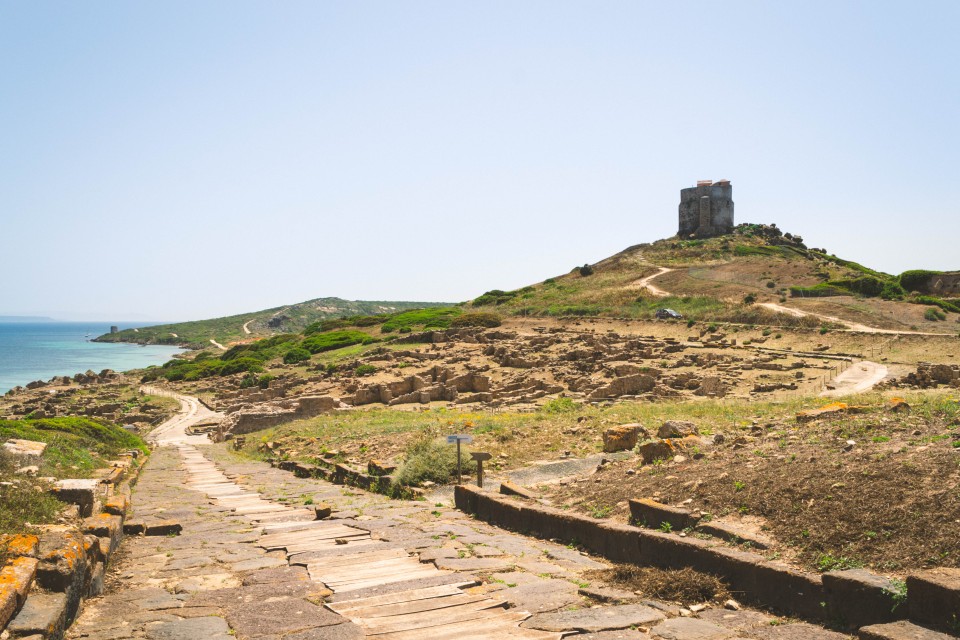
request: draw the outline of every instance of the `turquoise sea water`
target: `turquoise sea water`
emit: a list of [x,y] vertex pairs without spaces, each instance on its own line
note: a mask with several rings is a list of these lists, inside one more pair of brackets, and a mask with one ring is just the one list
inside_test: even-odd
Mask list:
[[[110,323],[84,322],[0,322],[0,395],[13,387],[37,380],[49,380],[52,376],[72,375],[90,370],[97,372],[106,369],[121,371],[161,364],[183,350],[178,347],[89,342],[88,337],[93,338],[110,331]],[[113,323],[125,328],[147,326],[147,323]]]

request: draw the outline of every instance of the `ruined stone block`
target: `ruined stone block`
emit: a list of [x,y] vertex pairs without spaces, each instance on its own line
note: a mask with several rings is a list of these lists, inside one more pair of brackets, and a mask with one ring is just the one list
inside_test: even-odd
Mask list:
[[658,528],[665,522],[669,524],[673,530],[679,531],[696,526],[700,519],[700,515],[694,513],[687,509],[666,505],[651,499],[630,499],[629,504],[632,520],[647,527]]
[[822,577],[827,606],[832,616],[855,628],[868,625],[885,623],[907,618],[907,602],[898,602],[895,597],[896,589],[891,580],[862,569],[847,570],[824,573]]
[[909,575],[906,580],[909,597],[909,611],[910,619],[916,622],[949,629],[960,621],[960,568],[936,568]]
[[640,434],[643,429],[642,425],[635,423],[621,425],[612,427],[605,430],[603,434],[603,451],[608,453],[631,450],[636,446]]

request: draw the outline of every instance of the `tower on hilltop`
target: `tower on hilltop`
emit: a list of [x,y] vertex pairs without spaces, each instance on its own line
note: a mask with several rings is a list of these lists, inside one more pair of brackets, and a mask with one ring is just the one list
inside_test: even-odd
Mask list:
[[696,186],[681,190],[681,201],[679,207],[679,236],[684,237],[694,236],[699,238],[710,237],[732,233],[734,226],[734,204],[732,198],[732,186],[729,180],[714,181],[706,180],[699,180]]

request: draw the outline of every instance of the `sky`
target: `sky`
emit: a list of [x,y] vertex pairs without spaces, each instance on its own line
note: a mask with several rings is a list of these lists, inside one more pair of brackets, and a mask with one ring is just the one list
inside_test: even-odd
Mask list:
[[59,319],[171,321],[217,317],[328,296],[374,300],[462,301],[491,289],[514,289],[676,233],[679,191],[701,179],[731,179],[737,222],[772,223],[838,255],[893,274],[911,268],[960,269],[960,162],[960,38],[960,3],[856,1],[756,2],[472,1],[97,1],[0,0],[0,315],[48,315]]

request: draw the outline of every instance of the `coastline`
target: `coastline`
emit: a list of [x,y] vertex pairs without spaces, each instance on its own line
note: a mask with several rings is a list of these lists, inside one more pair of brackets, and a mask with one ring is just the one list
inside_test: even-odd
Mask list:
[[83,376],[92,371],[96,373],[108,369],[120,372],[132,371],[163,364],[186,350],[180,345],[149,345],[121,342],[95,342],[91,336],[109,329],[110,324],[81,322],[40,322],[10,323],[0,323],[0,395],[15,388],[38,382],[46,382],[53,378]]

